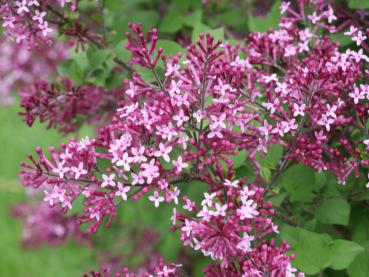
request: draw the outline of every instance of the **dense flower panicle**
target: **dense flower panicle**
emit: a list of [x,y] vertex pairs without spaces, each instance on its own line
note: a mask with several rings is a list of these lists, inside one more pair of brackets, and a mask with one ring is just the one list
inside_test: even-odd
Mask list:
[[[205,194],[202,211],[197,209],[195,203],[186,197],[186,209],[196,211],[195,218],[186,218],[180,214],[176,215],[186,223],[181,227],[183,241],[213,258],[222,260],[222,267],[234,266],[238,258],[252,250],[251,243],[276,230],[270,217],[273,213],[270,203],[263,203],[263,189],[243,186],[245,180],[232,180],[234,173],[230,157],[243,149],[248,149],[254,156],[257,151],[261,130],[249,122],[255,120],[263,123],[257,116],[263,111],[250,104],[250,96],[242,93],[244,86],[252,90],[257,79],[257,72],[252,71],[249,62],[240,58],[237,54],[239,46],[222,45],[208,35],[201,36],[197,46],[191,45],[186,56],[187,60],[180,64],[177,58],[161,56],[165,66],[165,82],[158,80],[158,88],[144,81],[139,75],[134,75],[125,93],[127,98],[120,106],[110,126],[100,129],[99,136],[94,142],[85,139],[80,142],[73,140],[57,154],[52,148],[53,162],[49,161],[39,150],[40,162],[31,159],[33,166],[24,164],[23,178],[26,185],[50,187],[45,193],[45,200],[51,205],[58,205],[64,210],[72,209],[73,200],[82,195],[86,198],[84,212],[80,217],[81,223],[91,222],[87,232],[96,232],[104,217],[108,217],[107,226],[116,214],[116,206],[130,198],[138,199],[150,191],[148,198],[158,208],[163,201],[179,203],[180,190],[175,184],[188,180],[197,179],[209,185],[210,194]],[[150,60],[150,50],[135,42],[128,47],[136,56],[133,61],[153,70],[154,74],[157,61]],[[100,178],[98,167],[98,159],[106,159],[112,164]],[[139,38],[143,37],[138,26],[130,25]],[[210,167],[212,174],[203,171]]]
[[[245,41],[245,45],[232,45],[215,40],[211,35],[201,34],[197,43],[189,45],[185,54],[165,56],[161,48],[157,49],[158,32],[154,29],[144,34],[141,25],[131,24],[126,47],[132,54],[131,64],[148,68],[156,81],[150,83],[136,72],[125,82],[124,89],[108,94],[102,89],[94,87],[74,88],[65,79],[62,87],[45,83],[36,84],[34,92],[27,93],[22,103],[27,111],[23,116],[30,125],[37,116],[41,121],[49,120],[50,127],[59,125],[64,133],[75,130],[77,116],[85,119],[95,114],[100,121],[100,111],[109,113],[106,125],[100,128],[95,139],[72,140],[67,144],[62,144],[59,151],[50,148],[52,160],[37,149],[38,160],[30,156],[31,164],[23,163],[21,174],[24,185],[45,191],[44,201],[64,212],[72,209],[74,200],[84,198],[84,207],[79,219],[80,223],[90,223],[86,233],[95,233],[104,222],[109,227],[117,213],[117,207],[130,199],[137,200],[145,196],[156,209],[166,202],[176,205],[172,218],[174,230],[180,230],[183,244],[190,246],[216,261],[205,270],[206,276],[295,276],[296,270],[290,266],[293,256],[286,255],[287,243],[277,248],[273,240],[269,243],[261,242],[269,234],[279,232],[273,221],[274,210],[271,203],[264,201],[265,191],[275,184],[263,180],[257,153],[267,154],[274,144],[283,145],[285,154],[276,175],[284,171],[289,162],[297,161],[317,171],[332,170],[342,184],[353,173],[359,178],[359,170],[369,164],[366,153],[369,143],[356,144],[354,137],[358,132],[366,137],[366,123],[368,116],[369,87],[365,83],[367,57],[362,50],[340,52],[339,44],[320,34],[322,29],[331,33],[337,29],[331,24],[337,19],[331,6],[324,1],[297,1],[296,7],[286,1],[281,4],[282,19],[278,29],[262,33],[252,33]],[[232,158],[241,151],[246,152],[258,178],[253,181],[237,177]],[[182,186],[190,186],[194,183],[204,185],[204,196],[200,204],[183,193]],[[356,44],[365,48],[366,34],[353,26],[348,33]],[[167,266],[161,265],[154,273],[159,276],[176,276],[175,265]],[[309,14],[305,14],[304,3],[316,4]],[[108,270],[98,273],[91,272],[92,276],[108,276]],[[126,269],[119,273],[131,276]],[[158,69],[164,69],[163,75]]]
[[30,50],[25,47],[26,46],[13,44],[2,39],[0,42],[0,105],[8,105],[12,103],[14,99],[13,94],[16,91],[21,90],[29,86],[37,79],[47,79],[53,76],[56,69],[56,65],[66,59],[68,54],[69,44],[62,42],[54,42],[53,47],[40,47],[40,49],[34,49]]
[[219,263],[210,264],[204,271],[207,277],[215,277],[228,276],[237,277],[235,276],[252,277],[277,276],[290,277],[303,277],[304,273],[297,273],[297,270],[290,265],[294,255],[289,256],[285,253],[289,248],[288,244],[284,242],[280,247],[276,247],[273,238],[268,246],[265,240],[255,248],[250,251],[250,253],[245,256],[240,258],[240,267],[233,266],[226,268],[221,267]]
[[37,119],[41,122],[47,122],[47,128],[56,128],[62,133],[66,134],[77,131],[81,125],[85,123],[93,123],[97,125],[104,123],[109,123],[115,112],[118,102],[124,98],[120,87],[109,91],[105,88],[99,87],[93,85],[79,86],[74,86],[70,79],[64,78],[58,82],[52,83],[40,80],[36,81],[33,85],[23,89],[20,93],[22,97],[21,106],[24,110],[21,114],[27,125],[32,126]]
[[[285,3],[281,10],[292,15],[281,20],[280,29],[264,33],[253,33],[246,41],[247,47],[243,48],[253,69],[264,66],[264,70],[258,70],[259,76],[260,95],[255,96],[256,103],[262,106],[269,114],[261,128],[264,134],[259,147],[266,152],[269,145],[273,145],[277,141],[287,148],[286,160],[294,159],[318,171],[327,170],[333,170],[342,184],[353,171],[358,178],[358,170],[361,165],[368,162],[361,157],[362,145],[353,145],[347,138],[348,128],[353,125],[362,131],[368,117],[367,111],[367,104],[357,105],[359,100],[365,98],[366,85],[361,85],[360,89],[354,84],[363,76],[361,68],[369,59],[362,50],[356,51],[350,50],[340,54],[338,42],[332,42],[328,38],[317,35],[318,28],[310,29],[297,28],[297,23],[306,18],[314,25],[334,31],[326,25],[335,19],[331,7],[325,4],[315,5],[316,9],[311,16],[303,13],[304,9],[295,12],[291,6]],[[350,159],[344,157],[347,151],[352,155]]]
[[69,3],[72,10],[75,10],[77,6],[77,0],[22,0],[16,1],[2,0],[1,2],[0,15],[2,26],[5,30],[4,31],[5,35],[19,44],[25,43],[29,47],[39,47],[43,44],[50,45],[52,44],[52,35],[55,31],[52,26],[54,22],[49,20],[49,14],[58,13],[57,8],[60,7],[64,7],[66,3]]
[[[246,257],[253,248],[253,244],[267,235],[273,232],[278,232],[271,219],[274,212],[271,203],[263,203],[263,198],[264,190],[260,188],[249,189],[249,186],[245,185],[243,180],[238,180],[231,182],[227,180],[225,182],[230,184],[223,190],[209,194],[205,193],[205,197],[201,204],[203,209],[199,209],[194,206],[190,210],[195,212],[196,216],[187,216],[176,211],[173,216],[173,220],[177,219],[185,224],[178,225],[175,229],[181,229],[181,239],[185,245],[189,245],[196,250],[200,250],[205,256],[209,256],[215,260],[220,260],[222,267],[226,268],[234,265],[240,257]],[[183,208],[189,210],[185,205]]]
[[180,276],[179,271],[182,265],[171,263],[165,264],[163,259],[160,259],[158,263],[149,271],[137,273],[133,273],[126,267],[119,271],[113,272],[107,267],[105,266],[102,270],[97,272],[92,270],[87,274],[83,275],[86,277],[108,277],[112,276],[121,277],[148,277],[152,276],[173,277]]
[[132,62],[148,68],[154,68],[160,58],[162,53],[162,49],[159,49],[155,54],[157,39],[158,41],[157,30],[155,29],[149,30],[145,36],[142,30],[142,26],[137,24],[131,24],[128,26],[136,36],[136,37],[127,31],[126,35],[129,39],[129,42],[125,46],[127,50],[131,51],[133,55],[132,58]]
[[72,238],[79,242],[84,241],[88,242],[88,238],[83,234],[77,221],[77,216],[65,216],[61,214],[56,210],[51,208],[45,202],[32,207],[26,204],[19,204],[12,207],[12,215],[21,219],[23,223],[23,227],[22,244],[27,247],[37,247],[47,243],[53,245],[59,245],[68,239]]

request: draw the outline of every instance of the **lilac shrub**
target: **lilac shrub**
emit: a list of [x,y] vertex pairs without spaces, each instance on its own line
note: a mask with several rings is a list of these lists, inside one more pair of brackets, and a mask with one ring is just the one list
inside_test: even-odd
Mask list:
[[[117,63],[131,73],[120,87],[111,90],[93,85],[75,86],[67,78],[56,84],[38,82],[22,96],[23,117],[30,126],[37,119],[65,133],[77,131],[81,119],[97,123],[97,135],[93,138],[73,139],[57,148],[51,147],[48,154],[38,148],[28,163],[22,163],[21,178],[24,185],[44,192],[44,202],[60,213],[70,212],[78,199],[83,199],[83,208],[78,211],[78,223],[86,226],[85,234],[93,234],[103,227],[110,227],[119,213],[119,205],[122,209],[132,201],[147,199],[156,209],[168,204],[173,205],[172,230],[178,232],[183,245],[210,257],[212,261],[204,270],[205,276],[304,276],[291,263],[295,257],[286,241],[274,240],[280,232],[278,225],[282,221],[293,226],[304,226],[278,211],[270,200],[270,195],[279,193],[281,176],[298,164],[319,173],[330,172],[342,186],[351,178],[360,179],[369,162],[367,131],[369,88],[366,82],[366,33],[353,25],[347,33],[359,48],[342,51],[338,42],[331,40],[329,35],[339,29],[335,23],[338,19],[331,5],[324,1],[297,1],[296,5],[283,1],[281,8],[282,18],[277,29],[261,33],[251,33],[241,45],[215,39],[211,34],[200,34],[198,41],[188,46],[185,53],[166,55],[164,49],[158,47],[158,32],[155,28],[144,32],[140,24],[130,24],[125,47],[131,54],[129,64]],[[137,273],[138,276],[180,276],[180,265],[162,261],[149,273]],[[278,146],[283,153],[276,167],[266,168],[260,161],[269,155]],[[18,10],[11,6],[5,7],[6,13],[25,17],[32,5],[26,6],[17,1]],[[254,178],[240,172],[238,162],[244,155],[253,172]],[[90,271],[90,276],[110,276],[111,272],[106,268],[99,272]],[[200,201],[186,192],[203,189]],[[125,269],[116,272],[116,276],[137,276]],[[151,73],[153,81],[149,81],[140,72],[141,68]],[[304,6],[309,4],[314,8],[307,13]],[[9,17],[4,21],[8,26],[14,23]],[[365,191],[365,184],[361,182],[359,193]]]

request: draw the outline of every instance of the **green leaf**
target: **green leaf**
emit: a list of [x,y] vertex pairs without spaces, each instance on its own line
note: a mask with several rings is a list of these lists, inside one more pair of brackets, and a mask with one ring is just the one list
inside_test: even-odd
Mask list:
[[337,178],[333,176],[329,176],[328,180],[323,188],[321,193],[325,196],[323,197],[329,198],[340,197],[341,195],[339,188],[341,185],[338,184],[337,179]]
[[260,170],[260,174],[265,183],[270,183],[271,181],[271,170],[269,168],[265,167],[261,167]]
[[359,221],[357,222],[355,222],[354,229],[352,236],[353,241],[354,241],[360,244],[364,244],[365,242],[369,240],[369,227],[368,229],[369,224],[369,220],[367,216],[367,213],[363,213],[359,214],[356,213],[354,219],[357,219],[359,216]]
[[280,0],[279,0],[274,3],[274,4],[268,14],[267,17],[259,17],[250,15],[249,18],[248,25],[249,23],[249,29],[254,32],[264,32],[271,28],[277,28],[281,16],[279,6],[280,8]]
[[189,14],[184,17],[184,23],[185,25],[190,27],[194,27],[196,24],[201,23],[202,17],[202,12],[201,10],[197,10]]
[[354,9],[364,9],[369,8],[369,1],[365,0],[350,0],[347,2],[349,2],[348,4],[349,8]]
[[277,164],[279,163],[283,155],[283,148],[282,146],[278,144],[274,144],[268,151],[268,153],[264,156],[263,157],[261,152],[258,152],[257,156],[256,157],[258,162],[263,166],[271,169],[275,169]]
[[369,190],[367,190],[363,192],[358,195],[355,196],[351,198],[352,200],[356,201],[360,201],[369,200]]
[[133,67],[136,72],[140,75],[143,80],[149,83],[153,82],[155,81],[155,77],[150,69],[142,67],[138,65],[134,65]]
[[282,192],[277,195],[269,198],[269,199],[272,203],[274,208],[275,207],[280,207],[283,202],[285,199],[287,195],[287,194],[288,193]]
[[180,13],[173,11],[169,11],[171,12],[166,13],[160,24],[159,29],[161,32],[170,33],[174,33],[180,30],[182,27],[184,23],[183,17]]
[[315,191],[319,191],[324,187],[327,182],[327,178],[325,172],[315,172],[315,180],[316,180],[314,189]]
[[208,33],[212,35],[214,37],[215,41],[220,40],[224,40],[224,32],[223,28],[213,29],[212,29],[208,26],[202,23],[197,23],[194,27],[192,34],[192,42],[194,42],[198,41],[200,33],[204,33],[204,34]]
[[122,7],[122,3],[120,1],[112,0],[104,0],[104,8],[110,10],[108,11],[114,12],[118,10],[123,10],[121,9],[125,7]]
[[157,41],[157,45],[158,49],[160,46],[163,50],[163,53],[168,56],[171,54],[176,55],[177,55],[178,52],[180,52],[183,54],[184,54],[186,50],[182,48],[179,44],[171,40],[168,40],[162,39]]
[[[367,251],[364,253],[362,253],[358,255],[355,259],[350,265],[347,271],[348,271],[350,277],[368,277],[369,275],[369,252]],[[367,250],[369,245],[366,245]]]
[[69,59],[73,60],[74,62],[78,63],[79,66],[84,73],[85,70],[88,66],[87,51],[78,51],[76,52],[75,48],[71,48],[69,52]]
[[282,176],[282,182],[286,190],[291,196],[291,201],[303,202],[307,202],[311,201],[314,197],[313,191],[315,184],[315,173],[313,169],[307,167],[302,164],[298,164],[288,168],[286,172]]
[[[156,26],[159,20],[159,13],[153,10],[148,10],[150,11],[144,10],[146,11],[136,11],[132,14],[130,18],[129,17],[130,22],[135,23],[141,23],[143,28],[143,31],[146,32],[150,29]],[[122,18],[125,18],[121,16],[119,16]]]
[[247,164],[247,160],[246,162],[246,165],[244,165],[238,168],[236,168],[236,178],[238,179],[243,177],[247,177],[249,181],[251,181],[255,180],[255,176],[254,171],[252,168],[252,166]]
[[172,233],[167,233],[164,239],[160,241],[159,246],[159,250],[162,256],[167,260],[176,259],[179,255],[181,248],[181,241],[179,238],[179,236]]
[[70,65],[68,69],[68,76],[71,78],[75,85],[78,85],[82,83],[84,75],[82,70],[78,63],[75,61],[73,61]]
[[213,36],[215,41],[222,40],[223,42],[225,38],[224,37],[224,29],[222,28],[216,28],[218,29],[214,29],[208,32],[209,33]]
[[351,207],[347,201],[341,198],[335,198],[331,199],[324,200],[324,202],[316,207],[315,214],[316,218],[320,221],[324,223],[331,224],[337,224],[346,226],[349,221],[350,211]]
[[340,46],[345,46],[349,45],[353,42],[350,36],[347,36],[342,33],[334,33],[336,34],[331,34],[330,36],[331,40],[334,40],[339,42],[340,44]]
[[300,234],[301,228],[297,228],[289,226],[290,225],[286,225],[281,229],[280,234],[282,239],[286,241],[292,246],[296,246],[299,242],[300,238]]
[[332,258],[332,239],[327,235],[323,235],[312,232],[301,228],[292,227],[288,227],[282,228],[281,235],[282,239],[286,240],[290,243],[291,247],[291,252],[295,253],[295,258],[293,261],[293,266],[297,268],[307,274],[316,274],[320,272],[326,268],[331,264]]
[[232,158],[234,168],[236,168],[240,167],[244,165],[247,157],[248,156],[248,152],[245,150],[241,150],[243,151],[238,152],[238,154],[234,156],[231,156],[231,160]]
[[131,52],[126,49],[125,46],[128,40],[126,39],[124,39],[115,46],[115,53],[116,57],[125,62],[129,62],[131,58]]
[[117,73],[118,72],[111,72],[111,74],[106,80],[106,82],[105,82],[108,89],[111,90],[118,87],[122,85],[123,82],[125,77],[126,77],[126,74],[121,72]]
[[234,28],[238,31],[245,31],[246,28],[247,30],[248,21],[248,17],[244,10],[240,9],[229,9],[218,15],[219,19],[225,26],[229,26]]
[[68,59],[63,62],[58,64],[57,66],[57,70],[58,74],[64,76],[68,76],[69,70],[70,67],[73,61],[74,60]]
[[333,269],[337,270],[341,270],[347,268],[358,255],[364,251],[364,248],[358,244],[354,242],[346,240],[344,240],[338,239],[340,240],[335,240],[333,241],[332,250],[333,254],[332,257],[332,261],[330,267]]
[[89,66],[88,69],[89,71],[93,71],[100,67],[108,58],[110,54],[111,56],[111,51],[107,49],[98,49],[95,47],[89,47],[89,48],[87,51],[87,58],[89,62]]
[[193,271],[193,275],[191,276],[204,276],[204,272],[202,271],[213,261],[209,259],[211,258],[206,257],[204,258],[197,257],[199,258],[194,259]]

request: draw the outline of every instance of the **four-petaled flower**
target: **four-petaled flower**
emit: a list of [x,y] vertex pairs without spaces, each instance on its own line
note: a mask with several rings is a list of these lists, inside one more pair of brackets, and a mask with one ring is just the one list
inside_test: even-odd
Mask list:
[[130,163],[132,162],[132,158],[130,157],[129,156],[127,152],[126,151],[116,163],[117,166],[123,166],[123,167],[125,171],[129,171],[130,169]]
[[60,178],[64,178],[65,173],[69,172],[70,170],[70,168],[66,167],[64,167],[65,160],[61,162],[57,163],[57,168],[55,168],[54,167],[53,172],[58,174]]
[[159,150],[154,152],[154,155],[157,157],[163,157],[166,162],[170,162],[170,158],[169,155],[173,148],[171,147],[173,146],[167,146],[167,147],[162,143],[160,143],[159,146]]
[[17,13],[20,14],[27,13],[29,12],[29,8],[27,6],[27,0],[23,0],[20,2],[21,1],[16,1],[15,3],[18,8],[17,9]]
[[184,123],[188,121],[189,119],[189,117],[185,115],[182,109],[181,109],[178,114],[174,115],[173,118],[177,122],[176,126],[179,127],[181,127],[183,124]]
[[155,190],[154,195],[149,196],[148,199],[153,202],[154,202],[154,204],[156,208],[159,207],[160,202],[163,202],[164,201],[164,197],[160,196],[160,195],[157,190],[156,192]]
[[182,156],[179,156],[176,161],[173,161],[174,166],[175,166],[177,171],[180,172],[182,172],[183,169],[188,167],[188,164],[184,162],[183,161]]
[[71,170],[75,175],[75,179],[78,180],[82,174],[83,175],[84,175],[88,173],[89,172],[82,167],[84,166],[82,162],[79,162],[78,167],[72,167]]
[[201,204],[202,206],[206,205],[210,207],[211,207],[213,203],[213,199],[216,195],[216,193],[214,192],[210,194],[209,195],[206,191],[204,194],[205,199],[203,200]]
[[147,178],[147,183],[150,184],[152,183],[153,179],[159,177],[159,169],[155,164],[155,159],[152,159],[149,163],[145,163],[140,166],[145,170],[142,173],[143,176]]
[[362,93],[358,87],[354,87],[354,91],[350,93],[349,92],[349,97],[353,98],[354,99],[354,103],[357,104],[358,104],[359,100],[365,99],[365,95]]
[[321,118],[317,123],[322,126],[325,126],[326,130],[329,131],[330,131],[330,125],[332,125],[333,124],[335,120],[331,118],[328,118],[324,113]]
[[299,115],[304,116],[305,114],[305,104],[298,105],[297,103],[294,103],[293,108],[294,106],[294,112],[293,116],[295,117]]
[[124,186],[122,183],[118,182],[117,188],[118,186],[118,191],[114,194],[117,196],[121,196],[123,200],[123,201],[127,201],[127,194],[125,193],[129,192],[130,188],[129,186]]
[[237,180],[233,181],[233,182],[227,179],[226,179],[224,183],[225,186],[232,188],[232,187],[234,188],[238,188],[239,181]]
[[209,213],[215,216],[223,216],[223,218],[226,214],[226,211],[228,207],[227,204],[221,205],[218,203],[216,203],[215,206],[215,211],[212,211]]
[[116,185],[115,180],[114,182],[115,176],[115,174],[110,174],[112,175],[108,176],[104,174],[103,173],[102,177],[104,181],[102,182],[101,187],[103,187],[103,188],[108,186],[113,187],[117,186]]
[[274,74],[272,74],[269,76],[265,76],[263,77],[263,81],[268,84],[269,83],[273,81],[275,82],[279,82],[278,81],[277,75],[273,73]]
[[356,42],[357,46],[360,46],[362,42],[366,40],[368,38],[360,31],[358,31],[356,35],[352,36],[352,40]]

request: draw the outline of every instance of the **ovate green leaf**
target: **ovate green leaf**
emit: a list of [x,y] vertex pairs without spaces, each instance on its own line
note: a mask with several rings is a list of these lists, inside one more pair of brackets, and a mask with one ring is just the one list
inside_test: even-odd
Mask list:
[[334,224],[347,225],[349,221],[350,211],[351,207],[347,201],[341,198],[334,198],[330,199],[326,199],[323,203],[319,204],[316,208],[315,214],[318,220],[324,223],[330,224]]
[[337,270],[341,270],[347,268],[358,255],[364,251],[364,248],[358,244],[354,242],[346,240],[334,240],[333,242],[332,249],[333,253],[332,258],[332,262],[330,266],[333,269]]
[[286,190],[291,196],[291,201],[303,202],[307,202],[311,201],[314,197],[313,192],[316,180],[315,179],[315,173],[313,169],[307,167],[302,164],[298,164],[288,168],[286,172],[282,176],[282,182]]

